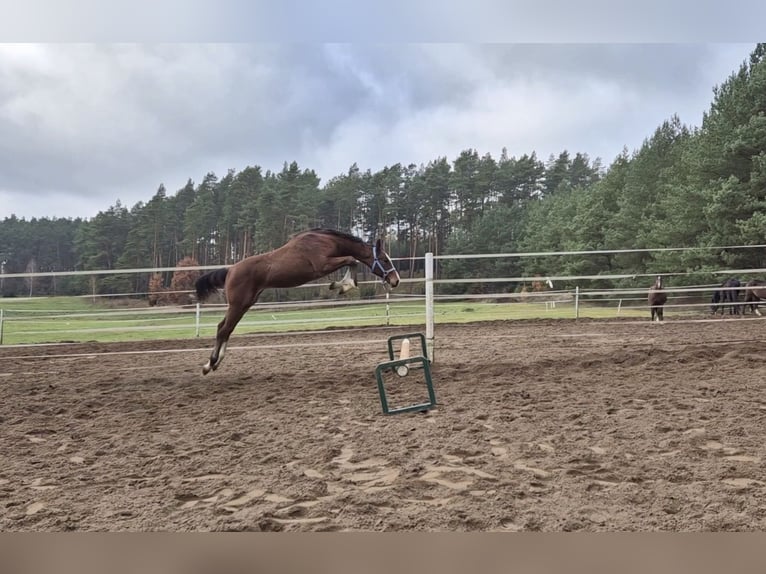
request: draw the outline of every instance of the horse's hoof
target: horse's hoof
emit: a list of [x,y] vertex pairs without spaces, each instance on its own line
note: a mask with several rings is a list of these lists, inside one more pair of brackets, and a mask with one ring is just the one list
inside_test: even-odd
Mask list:
[[356,288],[357,286],[357,282],[349,278],[333,284],[338,289],[340,294],[344,294]]

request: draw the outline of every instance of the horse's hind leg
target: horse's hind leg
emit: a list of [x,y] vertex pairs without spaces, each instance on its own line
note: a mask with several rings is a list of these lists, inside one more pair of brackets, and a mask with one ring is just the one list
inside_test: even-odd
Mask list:
[[759,311],[758,304],[760,300],[756,295],[748,291],[745,299],[746,307],[748,303],[753,314],[758,316],[762,316],[761,312]]
[[227,344],[230,336],[236,326],[251,305],[237,305],[229,303],[224,319],[218,325],[215,346],[208,361],[203,367],[203,374],[207,374],[212,370],[216,370],[221,363],[224,357]]
[[753,294],[748,291],[745,294],[745,303],[742,308],[742,314],[745,315],[749,307],[751,313],[754,315],[758,312],[758,306],[755,304],[756,300],[753,296]]

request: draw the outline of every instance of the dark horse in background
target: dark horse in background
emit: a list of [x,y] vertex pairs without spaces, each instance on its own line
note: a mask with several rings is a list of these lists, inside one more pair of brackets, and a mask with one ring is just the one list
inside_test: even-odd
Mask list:
[[342,293],[356,286],[356,267],[359,261],[366,264],[384,283],[393,288],[401,281],[398,273],[384,249],[379,238],[373,246],[352,235],[329,229],[312,229],[292,236],[285,245],[269,252],[248,257],[229,267],[218,269],[201,276],[195,284],[198,301],[203,301],[217,289],[223,287],[228,305],[224,318],[218,325],[215,345],[209,360],[203,367],[203,375],[218,368],[222,362],[228,340],[235,327],[250,307],[255,304],[263,290],[267,288],[286,288],[295,287],[323,277],[344,267],[350,267],[343,281],[331,283],[330,288],[337,289]]
[[667,301],[667,294],[664,290],[664,288],[662,276],[658,275],[653,285],[649,288],[648,301],[650,307],[651,317],[651,321],[663,322],[663,307]]
[[745,286],[745,304],[743,308],[743,316],[748,306],[754,314],[761,316],[761,313],[758,308],[758,303],[762,300],[766,300],[766,281],[756,279],[752,279],[747,282]]
[[722,316],[724,313],[727,306],[731,315],[736,315],[740,314],[739,296],[741,291],[741,282],[736,278],[729,278],[720,285],[721,288],[715,291],[712,296],[710,310],[713,315],[720,309]]

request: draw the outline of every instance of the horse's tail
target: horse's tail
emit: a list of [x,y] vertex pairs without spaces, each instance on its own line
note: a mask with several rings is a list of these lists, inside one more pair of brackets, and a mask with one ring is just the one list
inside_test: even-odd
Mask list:
[[221,268],[205,274],[198,278],[195,283],[196,294],[199,301],[203,301],[209,297],[217,289],[223,287],[228,273],[228,268]]

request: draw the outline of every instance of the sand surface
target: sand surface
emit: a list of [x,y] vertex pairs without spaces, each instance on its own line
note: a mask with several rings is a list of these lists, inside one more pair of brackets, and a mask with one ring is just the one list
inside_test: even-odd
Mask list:
[[[382,414],[374,373],[377,363],[387,360],[386,339],[407,329],[359,329],[283,336],[233,336],[222,368],[204,377],[201,372],[211,340],[0,348],[0,529],[4,531],[217,531],[224,530],[343,531],[465,530],[474,531],[733,531],[766,530],[766,318],[704,321],[524,321],[438,326],[433,380],[438,406],[427,413]],[[428,399],[422,370],[413,369],[406,377],[386,376],[388,398],[394,408]]]

